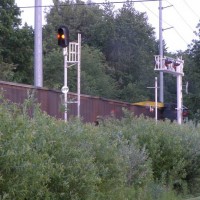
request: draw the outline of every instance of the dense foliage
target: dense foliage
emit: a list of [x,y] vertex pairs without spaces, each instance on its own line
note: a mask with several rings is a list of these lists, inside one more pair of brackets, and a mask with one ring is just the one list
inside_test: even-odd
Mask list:
[[[146,15],[136,11],[131,3],[125,3],[121,9],[115,10],[113,5],[109,3],[101,6],[80,1],[54,1],[54,6],[46,13],[47,23],[44,27],[44,48],[45,54],[44,58],[45,68],[58,69],[58,66],[53,63],[62,61],[63,59],[54,56],[54,62],[49,62],[46,66],[46,60],[51,60],[53,52],[58,48],[55,34],[60,24],[65,23],[68,27],[70,31],[70,37],[71,41],[76,40],[78,30],[81,34],[82,38],[82,58],[81,62],[82,74],[82,92],[93,95],[97,95],[110,98],[120,99],[126,101],[138,101],[150,98],[152,91],[145,91],[147,86],[153,84],[154,77],[153,64],[154,55],[156,51],[156,42],[153,29],[148,23]],[[73,92],[75,89],[76,79],[70,76],[69,83]],[[55,81],[53,87],[60,85],[63,82],[57,82],[57,77],[46,73],[46,80],[49,80],[48,76],[53,76]],[[62,74],[62,70],[58,73]],[[148,73],[148,76],[143,75]]]
[[92,124],[83,124],[79,120],[73,119],[66,123],[62,121],[52,118],[41,112],[38,105],[34,103],[32,99],[27,99],[22,106],[5,101],[1,95],[0,114],[0,147],[0,195],[2,199],[82,199],[86,200],[93,199],[114,199],[167,200],[169,199],[174,200],[179,199],[175,191],[182,195],[185,192],[199,193],[200,161],[200,134],[199,125],[195,128],[193,124],[189,124],[181,126],[167,122],[160,122],[156,125],[154,120],[134,117],[127,112],[124,118],[120,121],[113,118],[101,121],[99,127]]
[[200,110],[200,70],[199,66],[200,62],[200,22],[197,26],[197,30],[196,35],[198,38],[198,40],[193,40],[192,44],[191,44],[186,52],[185,61],[186,59],[186,64],[185,73],[186,75],[185,80],[188,81],[189,84],[188,93],[189,91],[188,95],[185,96],[185,100],[191,110],[192,117],[193,117],[195,121],[200,122],[200,114],[199,116]]
[[1,80],[14,81],[18,82],[31,83],[33,82],[33,68],[32,64],[33,52],[33,29],[26,24],[21,28],[21,22],[20,15],[21,13],[19,9],[15,4],[15,0],[2,0],[0,3],[0,36],[1,34],[0,41],[0,60],[1,74],[0,76]]

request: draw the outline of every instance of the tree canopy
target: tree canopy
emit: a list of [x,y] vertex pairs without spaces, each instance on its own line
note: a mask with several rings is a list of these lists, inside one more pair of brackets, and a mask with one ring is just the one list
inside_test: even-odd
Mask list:
[[[105,97],[113,97],[109,91],[113,91],[113,87],[119,89],[115,94],[115,98],[128,101],[132,101],[148,99],[152,96],[150,91],[146,91],[142,96],[142,91],[146,90],[146,87],[150,85],[154,82],[153,57],[157,49],[157,45],[153,28],[148,24],[146,15],[135,10],[133,5],[127,1],[120,10],[115,10],[113,5],[110,3],[106,3],[102,6],[90,3],[92,2],[85,3],[81,1],[54,1],[54,6],[46,14],[47,23],[44,28],[44,47],[45,55],[44,60],[48,58],[49,53],[53,52],[57,48],[55,34],[59,25],[65,23],[68,27],[70,31],[70,40],[75,40],[77,36],[77,32],[81,32],[82,40],[82,46],[87,45],[87,49],[92,48],[93,50],[88,54],[83,51],[82,60],[82,76],[83,80],[82,91],[88,94],[104,96]],[[99,57],[95,56],[96,52],[101,52],[106,59],[102,62],[106,63],[103,68],[97,65]],[[97,73],[101,83],[100,85],[95,77]],[[85,60],[90,58],[90,64]],[[99,70],[105,69],[107,65],[106,69],[100,72]],[[93,74],[90,73],[93,68]],[[108,78],[109,80],[109,84],[107,84]]]
[[189,82],[188,83],[188,93],[185,97],[185,101],[190,109],[193,116],[192,117],[196,118],[196,117],[199,119],[196,119],[200,121],[200,117],[198,117],[196,116],[199,116],[200,102],[200,56],[200,22],[197,26],[197,30],[196,35],[198,38],[198,39],[192,41],[192,42],[188,49],[185,53],[185,81]]
[[0,3],[0,36],[1,34],[0,41],[0,59],[1,73],[2,71],[1,78],[3,80],[22,82],[26,82],[31,83],[30,79],[31,77],[31,72],[33,52],[33,29],[26,24],[21,28],[21,17],[20,19],[21,12],[19,8],[15,4],[15,0],[2,0]]

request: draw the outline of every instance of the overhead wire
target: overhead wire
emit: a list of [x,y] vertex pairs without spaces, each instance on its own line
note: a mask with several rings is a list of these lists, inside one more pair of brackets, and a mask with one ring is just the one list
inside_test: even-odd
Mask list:
[[185,4],[192,12],[199,20],[200,18],[200,17],[191,7],[185,0],[182,1],[185,3]]
[[[162,21],[170,27],[174,27],[173,28],[176,33],[180,38],[181,40],[182,38],[182,40],[185,44],[189,44],[188,43],[183,37],[177,30],[177,29],[170,24],[164,20]],[[143,3],[141,3],[148,11],[149,9],[149,13],[150,12],[158,19],[159,19],[159,15],[154,12],[147,6]]]
[[192,30],[193,32],[194,30],[193,29],[187,21],[185,18],[184,20],[184,18],[176,8],[176,7],[167,0],[165,1],[172,5],[175,11],[182,20],[184,24],[185,23],[188,27],[188,28]]
[[[82,3],[72,4],[77,6],[88,5],[103,5],[107,3],[118,4],[126,3],[127,1],[116,1],[112,2],[96,2],[86,3]],[[19,6],[19,8],[24,9],[30,8],[41,7],[45,8],[46,7],[60,7],[71,6],[71,4],[60,4],[58,5],[49,5],[33,6]],[[133,3],[149,2],[156,2],[160,0],[133,0],[127,2]]]
[[188,43],[183,37],[177,30],[176,28],[173,28],[176,33],[182,40],[182,42],[183,40],[185,44],[188,45]]
[[148,11],[149,9],[149,13],[150,12],[157,18],[159,18],[159,16],[155,13],[148,7],[142,2],[141,5],[147,9]]
[[[159,19],[159,16],[155,13],[147,6],[143,3],[152,2],[157,2],[160,0],[131,0],[130,3],[140,3],[150,12],[158,19]],[[73,4],[77,6],[90,5],[103,5],[107,3],[117,4],[126,3],[127,1],[112,1],[110,2],[97,2],[85,3],[81,3]],[[70,4],[60,4],[58,5],[45,5],[37,6],[38,7],[48,8],[57,7],[63,7],[72,5]],[[194,31],[192,27],[186,21],[184,18],[175,7],[174,5],[173,7],[174,9],[179,16],[186,25],[193,31]],[[178,31],[174,26],[173,28],[176,33],[184,42],[184,43],[188,44],[188,43]],[[20,10],[21,9],[35,8],[36,6],[19,6]],[[192,8],[183,0],[184,2],[191,11],[192,9]],[[164,20],[163,21],[164,23],[171,27],[172,27],[171,25]],[[172,5],[168,0],[164,0],[167,2],[171,5]],[[193,12],[197,17],[199,17],[194,11]]]
[[[184,17],[183,17],[175,6],[167,0],[164,0],[167,2],[172,5],[173,5],[173,7],[175,11],[181,19],[182,20],[184,24],[186,24],[189,29],[194,33],[195,32],[194,28],[191,27],[191,26]],[[178,31],[174,28],[175,32],[180,36],[178,37],[181,37],[183,41],[185,41],[186,44],[189,45],[187,41],[186,43],[186,41]],[[189,8],[188,5],[187,7]]]

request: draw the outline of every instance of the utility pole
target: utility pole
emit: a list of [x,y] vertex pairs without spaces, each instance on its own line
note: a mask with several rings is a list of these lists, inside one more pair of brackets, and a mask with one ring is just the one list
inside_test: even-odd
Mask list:
[[35,24],[34,41],[34,86],[39,87],[43,87],[43,74],[42,57],[42,0],[35,0]]
[[[163,53],[163,36],[162,21],[162,0],[159,0],[159,50],[160,60],[161,58],[160,63],[160,69],[162,65]],[[160,94],[159,98],[160,102],[164,102],[164,76],[162,71],[160,71]]]

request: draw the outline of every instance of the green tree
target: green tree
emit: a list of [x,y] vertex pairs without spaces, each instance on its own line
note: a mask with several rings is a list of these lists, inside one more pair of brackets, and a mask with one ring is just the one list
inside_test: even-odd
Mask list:
[[[94,95],[98,95],[109,98],[116,98],[117,94],[117,87],[114,79],[106,73],[110,73],[109,70],[108,65],[106,64],[104,55],[97,49],[86,45],[82,47],[81,66],[81,93],[85,94]],[[55,49],[44,57],[44,84],[46,87],[58,89],[62,87],[64,81],[63,68],[63,56],[61,50]],[[72,66],[71,68],[68,68],[68,85],[71,92],[76,92],[77,76],[77,68]]]
[[[155,41],[153,28],[147,23],[147,19],[144,13],[140,13],[134,9],[131,3],[126,3],[122,7],[117,14],[115,18],[115,30],[113,36],[110,35],[110,39],[106,53],[106,56],[109,61],[109,65],[113,66],[115,72],[114,75],[115,79],[120,83],[122,92],[121,99],[127,99],[132,102],[134,96],[139,96],[139,90],[143,92],[147,99],[149,95],[147,91],[146,92],[146,87],[150,85],[154,80],[154,76],[153,65],[154,55],[156,51],[156,41]],[[131,94],[128,92],[131,84],[136,85],[137,90]]]
[[14,65],[12,64],[5,63],[1,61],[0,62],[0,67],[1,71],[0,76],[0,80],[7,81],[12,81],[13,79],[14,74],[13,69],[14,71]]
[[44,72],[44,86],[50,88],[58,89],[62,87],[63,85],[64,80],[63,77],[64,75],[63,70],[64,72],[63,63],[63,56],[62,52],[58,49],[53,49],[52,51],[45,55],[43,60]]
[[21,22],[20,17],[19,19],[20,11],[14,3],[14,0],[9,1],[7,0],[2,0],[0,3],[0,14],[1,12],[0,19],[0,36],[1,34],[0,41],[0,56],[1,76],[1,80],[11,80],[13,76],[12,70],[13,72],[14,67],[10,54],[10,50],[9,46],[10,46],[11,39],[13,36],[13,29],[18,27],[18,26]]
[[77,0],[76,2],[67,0],[63,1],[57,0],[53,0],[54,5],[51,9],[46,11],[46,17],[47,25],[44,26],[43,35],[44,33],[44,47],[45,53],[47,53],[57,46],[56,34],[57,30],[58,27],[63,24],[68,26],[70,34],[70,41],[78,40],[77,39],[77,33],[81,31],[82,40],[82,44],[94,43],[92,42],[94,41],[90,39],[95,35],[93,33],[95,29],[98,25],[103,19],[102,17],[103,15],[103,10],[98,7],[100,6],[96,5],[93,5],[82,2],[84,1]]
[[[92,5],[81,1],[77,1],[76,3],[68,1],[63,2],[59,1],[54,1],[54,7],[46,14],[47,24],[44,28],[43,32],[44,34],[44,72],[45,76],[44,78],[45,86],[50,87],[59,88],[63,83],[63,59],[61,51],[58,48],[56,36],[57,29],[64,20],[70,31],[70,41],[76,40],[77,36],[77,32],[81,32],[82,41],[81,70],[81,87],[82,93],[86,93],[86,94],[103,96],[109,98],[117,98],[116,85],[114,80],[108,75],[111,73],[110,69],[107,64],[104,55],[97,49],[101,49],[102,41],[98,40],[97,39],[95,43],[95,37],[98,32],[98,30],[102,29],[104,20],[103,15],[103,10],[97,5]],[[76,84],[77,80],[76,75],[76,69],[73,67],[68,70],[69,79],[68,84],[71,91],[76,91]],[[102,34],[99,33],[99,35],[102,39],[106,33]],[[68,6],[61,6],[66,5]]]
[[84,50],[82,56],[82,66],[83,64],[82,71],[82,89],[83,93],[89,94],[92,95],[97,95],[109,98],[117,98],[118,93],[117,90],[117,85],[114,79],[113,79],[108,75],[112,72],[105,61],[105,58],[103,54],[98,50],[94,48],[88,46],[84,46]]
[[190,110],[191,118],[196,118],[194,117],[198,115],[198,111],[200,108],[200,103],[199,105],[200,99],[200,67],[199,69],[200,61],[200,22],[197,26],[198,32],[196,32],[196,36],[199,38],[193,41],[186,52],[185,53],[184,60],[185,58],[185,65],[184,69],[185,75],[185,81],[188,81],[189,85],[188,89],[188,93],[185,97],[184,100],[189,108]]
[[33,59],[34,39],[34,31],[32,27],[30,27],[26,24],[21,28],[19,28],[15,29],[13,34],[16,36],[12,38],[12,45],[10,45],[11,55],[12,62],[13,62],[15,66],[14,75],[13,81],[18,82],[24,83],[33,84]]
[[[157,43],[155,39],[153,28],[147,23],[147,18],[145,14],[137,12],[130,3],[126,3],[120,10],[115,11],[112,3],[107,3],[102,7],[95,5],[90,2],[85,3],[81,1],[72,2],[55,0],[54,3],[55,6],[46,13],[47,24],[44,28],[44,54],[46,55],[57,48],[56,32],[59,25],[65,22],[70,30],[70,40],[72,41],[77,38],[77,32],[80,31],[82,36],[82,45],[86,44],[90,47],[101,50],[105,58],[104,62],[108,70],[103,70],[104,76],[110,76],[110,80],[114,79],[117,84],[118,92],[115,98],[132,102],[149,98],[153,98],[153,93],[146,90],[146,87],[154,83],[154,75],[153,65],[154,55],[157,49]],[[84,74],[90,71],[82,71],[83,80],[88,80],[91,84],[93,81],[93,88],[99,88],[95,73],[91,74]],[[86,90],[88,87],[84,81],[85,86],[84,86],[82,91],[92,94],[99,95],[104,95],[99,89],[91,92],[91,86]],[[95,62],[100,63],[99,62],[98,57],[96,56],[91,57],[90,68],[95,72],[100,69],[96,70]],[[86,60],[84,56],[88,54],[83,54],[81,59]],[[98,59],[95,61],[94,58]],[[110,93],[108,90],[107,94]]]
[[0,3],[0,36],[1,34],[0,41],[0,63],[2,67],[1,69],[2,73],[1,78],[3,80],[15,81],[19,82],[30,83],[30,71],[31,63],[33,52],[33,30],[25,24],[22,28],[20,27],[21,23],[21,19],[20,17],[21,13],[19,8],[15,4],[15,0],[2,0]]

